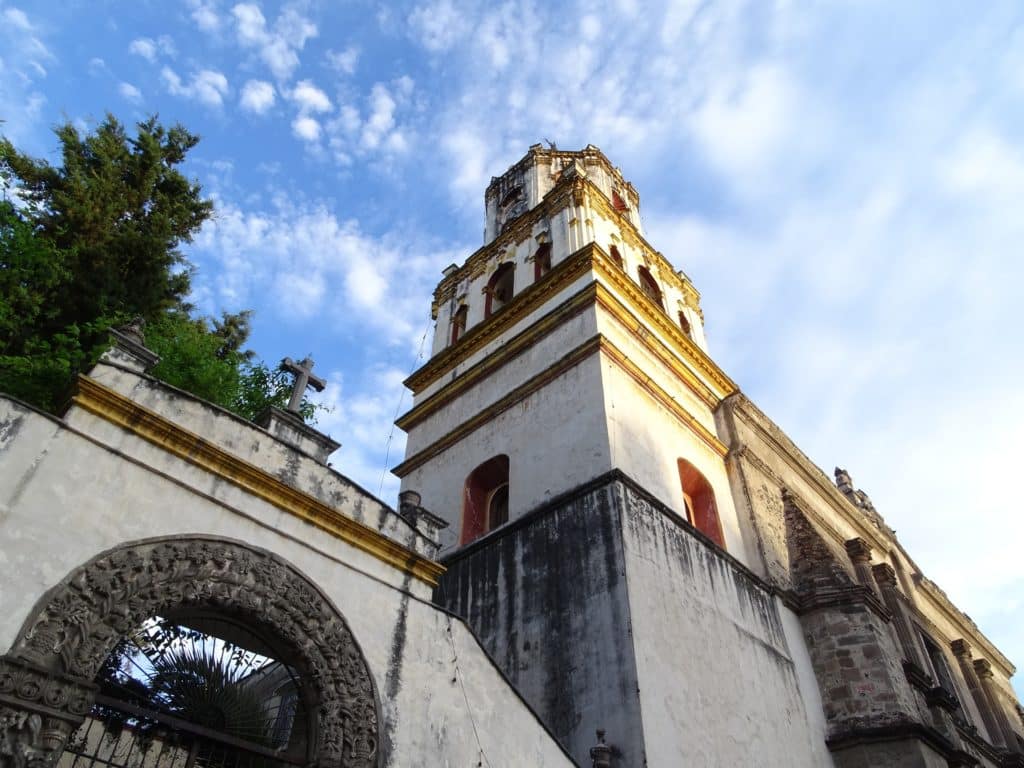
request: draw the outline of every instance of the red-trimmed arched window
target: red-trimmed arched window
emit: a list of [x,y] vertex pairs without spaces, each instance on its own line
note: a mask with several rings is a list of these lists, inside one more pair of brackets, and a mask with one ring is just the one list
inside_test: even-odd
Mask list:
[[623,212],[627,210],[627,206],[625,202],[617,190],[613,190],[612,195],[612,200],[613,208],[617,211]]
[[680,458],[678,462],[678,469],[686,510],[686,517],[692,525],[721,547],[726,547],[712,487],[701,472],[687,460]]
[[458,341],[465,332],[467,326],[468,310],[468,305],[462,304],[454,314],[452,318],[451,329],[451,343],[453,344]]
[[689,321],[686,317],[684,312],[681,309],[678,314],[680,327],[687,336],[691,337],[692,332],[691,325]]
[[502,263],[492,276],[486,289],[485,310],[485,317],[489,317],[510,301],[514,291],[514,283],[515,265],[511,262]]
[[508,521],[509,499],[509,456],[502,454],[492,458],[480,465],[468,475],[464,485],[462,526],[460,543],[465,544],[502,525]]
[[621,255],[616,245],[611,245],[609,250],[609,254],[612,260],[620,269],[624,268],[624,263]]
[[639,284],[643,293],[649,297],[653,302],[663,309],[662,294],[657,282],[646,267],[641,265],[638,269]]
[[540,246],[534,257],[534,275],[535,281],[539,280],[551,270],[551,245],[546,243]]

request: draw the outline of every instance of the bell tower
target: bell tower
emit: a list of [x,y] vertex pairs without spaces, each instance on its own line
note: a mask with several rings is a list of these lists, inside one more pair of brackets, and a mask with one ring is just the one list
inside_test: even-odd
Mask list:
[[436,322],[431,359],[405,382],[414,393],[413,408],[396,422],[408,435],[406,458],[395,470],[405,490],[418,490],[425,504],[450,523],[443,551],[451,552],[614,470],[623,472],[725,549],[742,558],[742,542],[732,506],[723,460],[726,450],[716,435],[713,409],[735,386],[708,357],[698,292],[688,277],[643,239],[638,192],[595,146],[568,152],[534,145],[520,161],[491,181],[485,193],[484,245],[459,265],[448,266],[434,294],[433,312]]
[[[567,152],[536,146],[486,188],[484,244],[461,264],[448,267],[433,296],[436,325],[431,359],[405,381],[414,394],[413,407],[396,422],[408,435],[406,458],[394,471],[426,507],[449,523],[440,553],[447,570],[435,592],[435,601],[466,619],[502,670],[581,765],[587,764],[595,730],[604,729],[621,765],[818,765],[791,757],[793,742],[812,743],[777,601],[747,566],[760,555],[749,524],[741,526],[730,486],[735,460],[718,425],[722,404],[737,388],[708,355],[698,291],[643,235],[638,192],[595,146]],[[752,723],[767,735],[756,747],[744,742],[715,743],[715,734]],[[742,669],[769,670],[758,680],[747,680]]]

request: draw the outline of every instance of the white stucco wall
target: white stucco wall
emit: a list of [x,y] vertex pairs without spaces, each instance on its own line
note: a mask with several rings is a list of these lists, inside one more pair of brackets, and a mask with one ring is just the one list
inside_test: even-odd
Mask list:
[[760,768],[816,768],[833,765],[824,742],[824,728],[813,674],[805,652],[790,653],[790,641],[803,642],[795,626],[786,627],[781,604],[715,552],[660,513],[639,511],[635,506],[625,525],[626,574],[647,760],[650,766],[691,766],[701,768],[756,765]]
[[[224,480],[211,477],[152,446],[134,443],[130,436],[115,441],[110,431],[77,416],[80,426],[95,427],[91,438],[0,396],[0,570],[4,575],[0,598],[0,649],[6,653],[41,596],[75,569],[102,552],[128,542],[162,536],[205,535],[225,538],[270,550],[302,572],[326,594],[346,620],[365,655],[378,690],[391,749],[389,766],[475,766],[483,753],[492,764],[566,766],[572,764],[497,671],[465,627],[428,603],[429,588],[323,531],[242,492]],[[399,619],[404,614],[404,644],[393,658]],[[110,440],[134,459],[100,443]],[[396,692],[390,698],[382,695],[389,687]]]
[[510,459],[509,515],[510,521],[542,503],[612,469],[604,414],[601,373],[597,355],[592,355],[415,469],[403,478],[402,488],[416,490],[421,494],[423,506],[451,524],[442,533],[442,554],[457,543],[461,527],[463,487],[468,474],[487,459],[505,453]]

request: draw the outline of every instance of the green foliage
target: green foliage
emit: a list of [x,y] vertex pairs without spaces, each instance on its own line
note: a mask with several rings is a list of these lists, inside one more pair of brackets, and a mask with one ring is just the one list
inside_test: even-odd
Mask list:
[[0,204],[0,389],[50,411],[58,408],[75,374],[92,365],[108,343],[106,329],[137,315],[152,321],[171,308],[183,308],[189,287],[189,268],[176,247],[189,239],[212,213],[212,203],[200,197],[200,188],[175,169],[198,139],[180,126],[166,129],[153,118],[137,125],[137,135],[132,139],[111,115],[92,133],[83,137],[70,122],[56,128],[64,161],[60,168],[18,152],[7,139],[0,139],[0,181],[6,196],[10,190],[18,204],[6,199]]
[[[234,315],[224,313],[220,321],[209,321],[190,317],[187,312],[167,312],[145,329],[147,347],[161,356],[161,362],[150,372],[156,377],[253,421],[270,404],[282,408],[287,405],[291,391],[291,377],[279,368],[272,369],[255,357],[253,351],[242,349],[249,332],[250,310]],[[304,399],[299,409],[305,419],[315,424],[315,413],[324,408]]]
[[55,129],[62,148],[62,166],[56,167],[18,152],[8,140],[0,140],[0,174],[9,185],[16,186],[42,236],[62,253],[71,276],[60,293],[59,315],[67,323],[108,315],[144,316],[148,319],[161,310],[182,304],[189,290],[189,272],[178,245],[189,241],[213,211],[212,201],[202,199],[199,185],[188,180],[177,168],[199,140],[180,125],[167,129],[153,117],[137,125],[137,135],[131,139],[117,119],[110,115],[92,133],[83,137],[70,122]]
[[[244,347],[249,336],[252,312],[223,313],[219,319],[194,318],[187,302],[192,267],[177,248],[192,237],[212,214],[212,202],[201,197],[201,188],[177,170],[199,139],[181,126],[165,128],[153,117],[139,124],[133,138],[111,114],[90,134],[83,136],[70,122],[56,128],[63,163],[59,167],[20,153],[7,139],[0,139],[0,190],[16,199],[0,201],[0,390],[50,411],[58,409],[76,373],[92,366],[109,343],[107,329],[139,316],[147,320],[146,342],[163,360],[152,373],[169,383],[251,419],[268,405],[285,406],[290,393],[290,379],[279,370],[269,368]],[[312,418],[317,408],[304,400],[303,415]]]

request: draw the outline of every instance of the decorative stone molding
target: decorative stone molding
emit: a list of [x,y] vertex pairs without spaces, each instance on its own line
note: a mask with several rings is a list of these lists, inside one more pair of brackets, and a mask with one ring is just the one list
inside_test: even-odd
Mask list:
[[0,765],[33,768],[51,765],[59,754],[67,738],[82,721],[91,707],[96,687],[91,682],[53,673],[23,660],[3,656],[0,660]]
[[[120,638],[154,616],[194,610],[231,613],[264,628],[283,643],[282,653],[310,682],[317,698],[317,737],[313,747],[316,766],[369,768],[377,765],[379,722],[374,685],[362,653],[342,617],[312,583],[275,555],[233,542],[198,537],[153,540],[120,547],[98,557],[74,572],[50,593],[47,600],[25,624],[13,649],[15,673],[0,678],[0,686],[16,686],[15,680],[29,680],[18,688],[18,699],[26,699],[25,690],[46,702],[60,704],[80,719],[92,703],[93,691],[52,681],[91,681]],[[37,742],[64,744],[67,734],[46,736],[44,723],[31,719],[36,706],[18,702],[30,717],[4,715],[3,747],[31,754]]]

